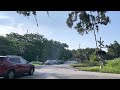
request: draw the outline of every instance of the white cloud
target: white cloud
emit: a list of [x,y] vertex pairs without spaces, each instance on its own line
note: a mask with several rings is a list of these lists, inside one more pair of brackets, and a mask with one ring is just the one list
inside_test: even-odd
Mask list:
[[0,19],[9,19],[11,17],[5,13],[1,12],[0,13]]
[[10,14],[3,12],[1,12],[0,10],[0,19],[14,19],[10,16],[8,15]]
[[3,35],[8,34],[12,32],[19,33],[20,34],[24,34],[24,29],[21,27],[16,27],[8,25],[0,25],[0,35]]
[[12,32],[19,33],[20,34],[24,34],[25,30],[24,29],[26,28],[22,28],[26,25],[23,23],[17,23],[15,22],[15,18],[10,16],[9,14],[4,12],[0,12],[0,22],[1,20],[0,25],[0,35],[3,35],[8,34]]
[[28,33],[38,33],[45,36],[45,37],[49,39],[50,37],[50,40],[53,34],[53,32],[51,32],[52,29],[46,26],[39,26],[39,28],[35,25],[30,25],[32,24],[28,25],[24,23],[19,23],[19,24],[5,25],[0,25],[0,35],[3,35],[8,34],[12,32],[18,33],[23,35],[24,34],[27,32],[28,29]]
[[11,25],[15,23],[15,18],[10,16],[9,14],[4,12],[0,12],[0,24],[3,24],[1,25],[6,24]]
[[10,19],[10,16],[1,16],[0,14],[0,19]]
[[54,33],[54,28],[43,25],[39,25],[39,29],[36,25],[32,24],[30,24],[27,26],[26,27],[29,31],[29,33],[38,33],[45,36],[45,37],[49,39],[50,38],[54,35],[55,31]]

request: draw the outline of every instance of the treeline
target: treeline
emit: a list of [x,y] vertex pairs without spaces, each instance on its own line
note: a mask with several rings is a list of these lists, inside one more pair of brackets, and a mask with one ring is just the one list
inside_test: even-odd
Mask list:
[[[73,50],[71,51],[74,58],[76,58],[80,61],[89,60],[96,61],[99,59],[96,57],[95,48],[84,48],[86,49],[81,49]],[[113,44],[110,44],[105,56],[104,56],[106,60],[111,60],[115,58],[120,58],[120,44],[116,41],[114,41]]]
[[[95,53],[95,48],[89,48],[73,50],[68,50],[68,45],[66,43],[62,43],[57,41],[51,40],[49,40],[42,35],[35,33],[20,35],[17,33],[9,33],[11,34],[6,34],[6,36],[0,36],[0,55],[18,55],[24,57],[26,60],[31,61],[35,61],[35,60],[44,62],[45,61],[49,59],[57,59],[66,61],[67,60],[75,60],[75,59],[79,61],[90,60],[97,60]],[[109,45],[108,51],[106,56],[105,56],[107,60],[110,60],[115,58],[119,58],[120,56],[120,44],[116,41],[114,41],[114,43]]]
[[72,52],[73,59],[74,58],[75,58],[79,61],[90,60],[90,56],[95,53],[95,49],[93,48],[86,48],[84,49],[79,49],[70,51]]
[[72,52],[71,54],[70,50],[67,50],[68,46],[66,43],[62,43],[57,41],[45,39],[43,35],[33,33],[29,34],[20,35],[17,33],[9,33],[11,34],[6,34],[6,36],[0,36],[0,55],[18,55],[23,57],[27,60],[30,61],[34,61],[36,60],[44,62],[45,61],[48,59],[52,59],[67,60],[71,58],[72,58]]
[[120,58],[120,44],[116,41],[114,41],[114,43],[109,45],[110,49],[109,47],[107,54],[106,59],[110,59],[108,60],[116,58]]

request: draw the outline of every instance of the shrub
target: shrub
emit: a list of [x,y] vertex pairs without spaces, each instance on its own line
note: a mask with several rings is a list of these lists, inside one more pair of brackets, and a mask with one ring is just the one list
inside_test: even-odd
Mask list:
[[85,64],[82,63],[80,64],[73,64],[70,66],[77,67],[88,67],[90,65],[83,63]]
[[95,61],[94,62],[92,61],[87,61],[87,60],[79,64],[73,64],[70,66],[77,67],[88,67],[95,66],[99,66],[99,63]]
[[36,64],[42,65],[42,62],[37,61],[33,61],[29,63]]
[[107,66],[110,67],[120,67],[120,58],[116,58],[116,59],[108,61]]
[[105,65],[102,69],[98,68],[100,67],[96,65],[99,65],[98,62],[88,61],[84,61],[84,63],[76,65],[74,65],[78,70],[87,71],[94,71],[92,72],[96,71],[94,72],[98,71],[96,72],[110,73],[115,73],[120,74],[120,58],[115,58],[117,59],[107,61],[106,67]]
[[87,60],[82,63],[85,64],[88,66],[98,66],[99,64],[99,62],[95,61],[87,61]]
[[99,61],[96,55],[95,54],[91,54],[90,57],[90,61],[92,61],[95,62],[93,61],[98,62]]
[[116,58],[116,59],[108,61],[107,60],[107,65],[102,68],[101,71],[101,72],[112,73],[120,73],[120,58]]
[[83,71],[89,71],[96,72],[100,71],[100,68],[97,66],[93,66],[95,67],[77,67],[78,70]]

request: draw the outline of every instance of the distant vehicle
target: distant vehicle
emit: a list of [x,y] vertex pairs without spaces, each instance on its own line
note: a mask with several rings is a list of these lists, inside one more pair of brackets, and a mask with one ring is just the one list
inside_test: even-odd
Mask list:
[[79,62],[75,61],[67,61],[63,64],[77,64]]
[[57,60],[59,64],[63,64],[64,62],[61,60]]
[[62,64],[64,62],[60,60],[47,60],[45,63],[45,65],[49,65],[58,64]]
[[45,65],[53,65],[54,64],[53,60],[47,60],[45,63]]
[[0,77],[3,77],[7,79],[12,79],[16,76],[15,75],[27,73],[30,75],[33,75],[35,69],[34,65],[31,64],[23,58],[19,56],[0,56]]

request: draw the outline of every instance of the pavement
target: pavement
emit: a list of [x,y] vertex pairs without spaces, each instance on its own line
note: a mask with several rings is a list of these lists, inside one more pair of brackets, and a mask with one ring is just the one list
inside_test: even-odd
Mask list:
[[51,65],[43,66],[45,65],[39,66],[37,66],[35,70],[34,75],[29,76],[29,75],[22,76],[20,77],[15,78],[17,79],[120,79],[120,74],[115,74],[105,73],[93,72],[83,71],[79,71],[73,68],[69,65],[64,64],[62,65]]

